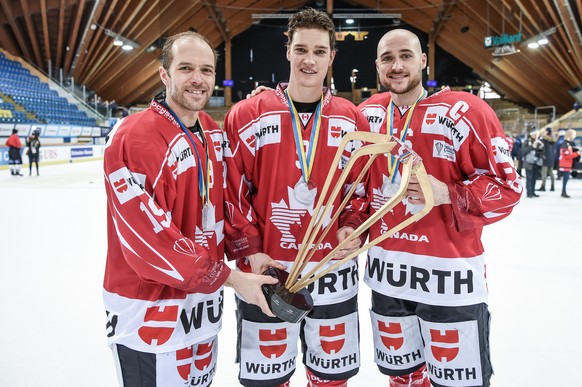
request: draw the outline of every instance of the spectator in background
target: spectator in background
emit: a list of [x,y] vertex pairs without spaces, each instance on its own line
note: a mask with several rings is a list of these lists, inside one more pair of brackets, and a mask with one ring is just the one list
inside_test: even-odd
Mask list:
[[522,177],[523,162],[522,149],[522,141],[517,132],[513,130],[512,134],[513,144],[511,151],[511,157],[514,161],[515,166],[516,170],[520,177]]
[[569,198],[571,197],[567,194],[566,187],[572,170],[573,164],[576,158],[580,157],[580,153],[578,148],[574,147],[574,143],[573,141],[576,136],[576,131],[573,129],[568,129],[565,136],[565,139],[561,146],[559,161],[559,169],[562,173],[562,191],[561,196],[565,198]]
[[32,175],[32,168],[34,162],[36,166],[36,175],[39,176],[39,148],[41,147],[41,143],[39,138],[39,134],[37,130],[34,130],[31,135],[27,139],[26,144],[28,148],[26,153],[28,157],[29,161],[29,175]]
[[524,167],[526,171],[526,193],[528,198],[540,197],[535,193],[535,181],[540,177],[544,154],[544,143],[540,140],[538,131],[532,131],[529,135],[523,148]]
[[7,140],[5,144],[9,149],[8,153],[9,155],[9,165],[10,171],[12,176],[23,176],[20,171],[22,163],[21,152],[22,144],[20,139],[18,136],[18,130],[13,128],[11,136]]
[[117,117],[117,111],[119,106],[118,105],[115,99],[111,101],[110,100],[109,105],[110,112],[109,116],[112,117]]
[[544,155],[543,164],[541,168],[541,186],[537,191],[546,192],[545,183],[549,175],[551,182],[550,191],[555,191],[555,181],[553,169],[554,169],[555,158],[555,154],[554,147],[556,143],[556,139],[552,133],[552,128],[548,127],[544,131],[540,133],[540,139],[544,146]]

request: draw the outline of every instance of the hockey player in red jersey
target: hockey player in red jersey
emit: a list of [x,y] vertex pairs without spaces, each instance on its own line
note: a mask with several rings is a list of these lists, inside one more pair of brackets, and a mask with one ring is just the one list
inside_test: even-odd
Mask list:
[[[378,45],[376,66],[380,81],[389,92],[374,95],[359,106],[369,120],[371,131],[397,136],[422,157],[433,188],[435,206],[429,214],[369,250],[364,281],[372,288],[372,305],[371,318],[374,332],[375,360],[381,372],[390,376],[390,386],[457,386],[489,386],[492,373],[489,346],[489,319],[484,250],[480,239],[483,226],[507,217],[519,200],[523,188],[513,165],[502,128],[492,109],[478,97],[468,93],[451,91],[446,88],[428,97],[421,83],[423,70],[426,66],[426,54],[422,53],[419,39],[411,32],[399,29],[384,34]],[[371,171],[368,192],[371,213],[388,200],[398,187],[401,177],[397,160],[388,158]],[[406,198],[370,230],[371,240],[421,209],[425,199],[413,176]]]
[[[366,119],[351,102],[333,96],[322,84],[335,56],[335,32],[333,23],[325,13],[310,8],[294,14],[289,21],[287,51],[291,72],[288,84],[279,84],[275,90],[264,91],[254,98],[237,103],[225,116],[225,130],[229,144],[225,156],[227,171],[226,212],[226,248],[228,259],[236,259],[239,270],[260,273],[270,266],[282,269],[289,268],[295,257],[328,172],[335,171],[336,181],[345,161],[358,144],[347,146],[341,165],[331,165],[343,134],[358,130],[369,130]],[[245,302],[244,297],[237,297],[239,381],[244,385],[256,387],[286,385],[294,371],[297,353],[297,340],[301,337],[303,357],[310,386],[346,386],[348,378],[357,373],[360,361],[357,304],[358,276],[356,259],[323,277],[308,288],[314,300],[315,307],[299,325],[266,316],[257,308]],[[317,251],[305,270],[309,270],[364,220],[363,206],[366,202],[361,185],[339,220],[331,225],[331,231],[319,245],[314,247]],[[342,255],[360,245],[356,240]],[[354,176],[348,177],[348,183],[353,181],[357,175],[354,169]],[[334,203],[336,209],[341,201],[339,197]]]
[[104,170],[108,209],[108,249],[104,283],[104,301],[107,317],[107,337],[113,352],[121,386],[141,386],[174,387],[188,385],[209,386],[216,371],[217,335],[221,325],[224,285],[230,286],[266,313],[271,314],[260,285],[277,283],[275,278],[230,270],[224,262],[222,132],[216,123],[202,110],[214,90],[216,54],[207,39],[196,33],[187,32],[170,37],[164,47],[160,76],[166,87],[166,98],[155,99],[145,111],[128,116],[110,133],[104,157]]

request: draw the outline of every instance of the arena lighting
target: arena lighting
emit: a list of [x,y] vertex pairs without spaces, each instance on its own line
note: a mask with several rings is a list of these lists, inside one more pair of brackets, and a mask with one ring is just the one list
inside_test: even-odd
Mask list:
[[[401,14],[375,14],[371,13],[361,14],[356,14],[352,13],[348,14],[342,14],[334,13],[332,15],[332,19],[350,19],[354,20],[361,19],[390,19],[400,21],[401,17]],[[286,19],[290,18],[293,14],[252,14],[252,20],[255,25],[263,20],[278,19]]]
[[352,14],[354,13],[347,14],[343,14],[333,13],[332,16],[333,19],[389,19],[400,19],[402,14],[376,14],[372,13],[360,14]]
[[542,45],[548,44],[549,40],[548,41],[548,36],[556,32],[556,29],[557,28],[553,27],[549,29],[521,43],[522,47],[526,46],[533,49],[537,48]]
[[106,28],[101,27],[106,35],[110,37],[114,38],[113,46],[121,47],[124,51],[130,51],[139,48],[140,46],[139,44],[112,31]]

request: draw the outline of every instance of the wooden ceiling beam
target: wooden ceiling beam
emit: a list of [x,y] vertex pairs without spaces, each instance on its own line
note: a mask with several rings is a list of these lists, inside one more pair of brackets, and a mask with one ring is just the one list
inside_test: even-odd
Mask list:
[[[565,28],[567,37],[568,37],[567,41],[575,59],[575,61],[578,65],[579,69],[582,62],[582,50],[581,48],[582,38],[579,27],[575,23],[572,11],[569,5],[563,0],[560,1],[554,0],[554,3],[557,9],[560,18]],[[578,83],[580,83],[580,78],[578,78]]]
[[[566,77],[568,76],[567,71],[562,68],[559,63],[559,58],[555,58],[553,50],[548,55],[544,55],[538,58],[534,61],[528,60],[528,64],[527,67],[528,71],[532,69],[535,70],[539,68],[543,69],[544,72],[539,75],[544,77],[553,76],[556,72],[556,70],[561,71],[560,75]],[[476,34],[472,32],[477,30],[477,28],[472,28],[465,36],[464,40],[467,44],[464,46],[477,47],[484,53],[489,52],[483,48],[481,41],[483,34],[480,32]],[[529,49],[526,49],[518,54],[513,54],[527,59],[529,57],[536,52]],[[456,23],[455,19],[450,21],[449,25],[454,27],[454,31],[462,26]],[[550,49],[550,45],[539,49],[545,52]],[[493,59],[487,55],[483,57],[484,62]],[[464,56],[462,52],[460,52],[456,55],[460,58]]]
[[92,11],[85,27],[84,37],[79,46],[75,50],[75,58],[71,65],[71,75],[76,79],[80,78],[80,73],[83,66],[83,62],[87,53],[89,52],[95,31],[97,31],[97,27],[93,28],[90,26],[94,25],[94,20],[98,20],[102,13],[105,5],[105,1],[99,1],[94,7]]
[[60,0],[60,6],[58,12],[58,35],[57,44],[56,63],[56,67],[60,69],[63,55],[62,53],[63,49],[63,43],[65,39],[64,36],[65,31],[64,30],[65,8],[65,0]]
[[5,24],[0,25],[0,47],[13,55],[20,52],[20,50],[16,43],[10,30],[9,25]]
[[447,22],[450,17],[455,6],[458,0],[451,0],[447,3],[443,4],[443,7],[441,11],[439,11],[438,18],[434,23],[431,31],[432,40],[435,41],[439,35],[441,30]]
[[[144,72],[144,76],[139,84],[132,88],[128,88],[119,101],[120,105],[125,105],[136,102],[136,100],[140,100],[140,102],[149,102],[154,95],[148,94],[152,89],[160,89],[164,87],[159,77],[159,73],[157,72],[147,71],[149,72]],[[155,63],[156,70],[159,63]]]
[[[573,56],[569,55],[561,55],[563,53],[567,53],[568,49],[565,43],[567,39],[564,29],[560,28],[557,28],[557,36],[561,39],[556,39],[550,38],[551,44],[556,46],[552,53],[554,56],[558,52],[563,58],[565,63],[567,63],[568,68],[572,69],[576,68]],[[545,25],[546,29],[551,26],[559,26],[561,23],[558,16],[548,1],[549,0],[544,0],[545,12],[541,9],[536,1],[531,1],[531,7],[535,9]],[[551,21],[546,17],[546,13],[550,15]]]
[[115,90],[104,91],[101,95],[102,97],[110,100],[114,98],[120,101],[128,100],[126,96],[131,94],[136,90],[141,89],[141,85],[154,75],[159,79],[158,70],[160,63],[158,59],[149,57],[151,58],[145,58],[141,63],[142,71],[138,72],[126,77],[125,81],[120,83]]
[[[480,20],[485,26],[484,36],[491,33],[500,34],[502,30],[488,24],[486,16],[487,12],[491,12],[491,9],[487,10],[488,5],[484,2],[472,2],[467,10],[473,20]],[[556,70],[561,71],[564,76],[571,78],[573,74],[569,65],[563,55],[555,47],[551,46],[549,47],[552,57],[545,57],[541,60],[550,61],[554,64]],[[526,36],[534,36],[541,32],[540,28],[532,14],[527,12],[526,17],[523,23],[522,33]],[[487,25],[494,30],[487,32]],[[461,54],[458,58],[462,58],[465,56]],[[520,7],[524,5],[519,2]],[[532,25],[532,20],[533,18],[534,25]]]
[[1,8],[4,12],[8,21],[8,23],[11,29],[13,34],[17,41],[21,51],[25,58],[27,58],[31,62],[35,61],[31,53],[29,47],[20,30],[13,15],[13,4],[9,4],[6,0],[1,0],[0,2]]
[[[149,0],[141,0],[131,8],[126,7],[130,2],[126,2],[122,12],[119,15],[123,14],[126,10],[130,13],[122,19],[118,18],[118,20],[123,20],[123,24],[118,29],[114,29],[114,32],[122,36],[137,42],[137,38],[131,35],[131,29],[136,18],[141,14],[149,10],[153,9],[157,2],[151,3],[149,8],[144,8]],[[107,51],[111,53],[102,59],[99,66],[99,72],[94,72],[93,77],[99,77],[99,75],[103,73],[103,67],[120,57],[131,55],[136,55],[137,53],[133,51],[129,53],[123,52],[121,50],[117,49]]]
[[[102,10],[98,10],[94,19],[87,22],[94,23],[96,27],[92,33],[88,44],[88,48],[81,53],[82,56],[78,62],[79,64],[75,70],[76,77],[86,83],[86,75],[89,71],[93,59],[109,38],[101,32],[101,27],[98,25],[107,25],[108,22],[117,4],[117,0],[113,0],[111,4],[107,7],[107,11],[101,20]],[[87,64],[83,62],[87,60]],[[77,71],[80,67],[81,70]]]
[[[176,8],[170,4],[166,4],[161,12],[159,12],[157,19],[151,18],[144,19],[146,23],[140,27],[138,34],[140,40],[149,42],[144,46],[148,47],[156,41],[159,37],[169,30],[158,30],[155,25],[161,25],[171,30],[179,28],[181,33],[184,23],[192,22],[192,15],[197,15],[196,6],[189,1],[185,1],[180,8],[181,11],[179,19],[171,11]],[[121,58],[117,61],[103,67],[103,77],[100,77],[100,84],[105,91],[111,86],[115,88],[124,78],[123,73],[129,68],[129,76],[137,70],[141,72],[140,67],[135,65],[136,60],[145,55],[149,57],[148,53],[142,53],[139,55],[134,55],[129,58]],[[156,23],[151,22],[156,19]]]
[[[530,103],[534,106],[539,103],[540,94],[537,87],[533,89],[528,85],[527,78],[524,73],[523,69],[528,67],[526,63],[520,63],[517,67],[510,62],[516,60],[513,58],[516,54],[505,58],[496,63],[486,59],[488,51],[484,51],[473,48],[469,44],[459,48],[458,41],[451,35],[446,35],[450,37],[446,39],[442,35],[441,42],[441,47],[454,55],[458,55],[462,51],[472,50],[467,57],[471,58],[467,64],[473,68],[476,73],[499,74],[498,78],[504,80],[504,84],[503,88],[508,95],[512,95],[514,99],[526,101]],[[548,89],[541,87],[545,93],[552,94],[555,92],[548,85]],[[543,78],[542,74],[539,78]],[[490,65],[486,66],[487,62]]]
[[203,0],[207,11],[220,33],[223,41],[226,41],[231,39],[230,33],[224,17],[220,8],[216,4],[216,0]]
[[50,46],[48,27],[47,15],[46,0],[40,0],[41,12],[42,27],[44,44],[44,50],[45,58],[47,62],[52,62]]
[[[105,35],[105,34],[102,30],[101,33],[97,35],[102,37],[101,43],[98,50],[96,51],[90,64],[87,72],[84,77],[84,81],[88,84],[92,82],[96,72],[98,71],[102,63],[113,49],[111,37]],[[132,5],[132,0],[127,0],[129,1],[120,2],[122,8],[114,10],[116,15],[115,19],[109,24],[100,24],[100,29],[107,28],[117,33],[121,32],[116,30],[118,24],[124,15],[126,9]]]
[[[143,50],[147,47],[161,35],[161,30],[153,23],[159,21],[159,16],[163,11],[158,11],[158,1],[149,3],[149,7],[141,9],[139,14],[132,14],[133,22],[130,29],[126,29],[122,27],[121,31],[125,32],[121,35],[137,43],[142,46],[128,52],[118,49],[114,50],[112,54],[102,61],[99,71],[93,75],[98,78],[100,83],[104,88],[109,84],[111,77],[115,77],[119,72],[123,72],[126,67],[130,66],[132,62],[142,54]],[[163,10],[167,9],[172,4],[166,1]],[[142,35],[146,30],[148,37],[144,39]],[[145,23],[145,27],[141,26]]]
[[36,59],[36,63],[41,64],[43,63],[41,58],[40,51],[35,31],[28,5],[28,0],[20,0],[20,4],[25,23],[32,47],[35,59]]
[[86,1],[79,1],[77,10],[76,14],[74,18],[73,28],[70,33],[68,45],[66,53],[65,62],[63,67],[66,74],[70,74],[70,68],[72,61],[73,55],[76,50],[75,50],[81,22],[83,17],[83,12]]

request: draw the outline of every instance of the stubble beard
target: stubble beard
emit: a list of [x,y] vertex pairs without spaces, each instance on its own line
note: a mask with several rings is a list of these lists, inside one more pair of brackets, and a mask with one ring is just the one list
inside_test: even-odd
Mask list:
[[422,78],[421,74],[417,74],[416,76],[411,75],[408,84],[402,89],[399,87],[392,87],[390,80],[389,75],[386,76],[385,81],[384,87],[393,94],[402,95],[406,94],[415,89],[421,82]]
[[187,97],[188,92],[184,89],[180,90],[173,89],[171,93],[171,97],[174,102],[183,109],[192,112],[197,112],[203,109],[208,101],[208,97],[201,101],[189,101]]

